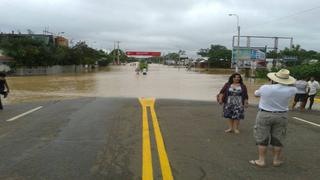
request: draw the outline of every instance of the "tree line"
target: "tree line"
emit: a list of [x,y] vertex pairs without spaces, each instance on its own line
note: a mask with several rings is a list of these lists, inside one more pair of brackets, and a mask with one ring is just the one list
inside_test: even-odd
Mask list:
[[72,47],[60,46],[52,44],[48,44],[40,40],[29,38],[31,37],[23,37],[19,38],[0,38],[0,48],[3,52],[3,54],[15,59],[15,61],[10,63],[11,68],[25,66],[25,67],[42,66],[65,65],[83,65],[85,64],[92,65],[98,62],[104,65],[108,65],[112,61],[113,57],[101,50],[96,50],[88,46],[85,42],[81,41]]
[[[304,79],[313,76],[320,81],[320,53],[316,51],[312,50],[307,50],[303,49],[300,45],[294,45],[290,48],[286,47],[285,49],[277,53],[274,51],[270,51],[266,53],[266,58],[281,59],[287,57],[294,57],[297,59],[294,61],[283,61],[280,68],[285,67],[290,70],[293,76],[299,79]],[[198,55],[209,58],[208,61],[209,67],[222,68],[230,68],[231,65],[232,51],[221,45],[211,45],[210,48],[200,49]],[[258,69],[257,72],[258,77],[266,77],[265,75],[270,71],[266,69]],[[319,61],[311,64],[310,61],[314,59]],[[278,71],[277,67],[270,70],[273,71]]]
[[[308,60],[315,59],[320,60],[320,53],[316,51],[312,50],[307,51],[309,50],[302,49],[300,45],[294,45],[290,48],[286,47],[285,49],[277,53],[274,51],[270,51],[266,53],[266,58],[281,59],[287,57],[293,57],[297,58],[297,61],[292,61],[284,62],[284,65],[288,67],[296,65],[299,65],[304,64],[308,62]],[[221,66],[225,68],[231,67],[230,66],[232,55],[232,50],[228,49],[224,46],[220,45],[212,45],[208,48],[200,49],[198,53],[201,57],[209,57],[208,62],[213,65],[210,67],[219,67]],[[227,60],[227,63],[222,62]]]

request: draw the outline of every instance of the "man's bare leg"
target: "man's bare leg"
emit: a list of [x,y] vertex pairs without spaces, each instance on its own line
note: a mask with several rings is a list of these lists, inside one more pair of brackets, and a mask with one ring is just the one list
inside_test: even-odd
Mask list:
[[258,145],[258,146],[259,159],[257,160],[250,160],[249,163],[260,167],[264,167],[266,164],[265,159],[267,150],[267,146]]
[[275,146],[273,148],[273,164],[274,166],[278,166],[282,164],[284,162],[281,160],[281,156],[282,148],[283,147]]
[[265,159],[267,151],[267,146],[258,145],[259,158],[256,162],[260,165],[265,165]]

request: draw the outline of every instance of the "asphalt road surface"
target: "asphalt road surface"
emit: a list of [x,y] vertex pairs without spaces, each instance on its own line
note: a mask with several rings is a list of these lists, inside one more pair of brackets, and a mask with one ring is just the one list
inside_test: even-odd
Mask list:
[[320,178],[320,157],[319,153],[320,143],[320,111],[311,111],[307,113],[291,112],[286,142],[284,152],[285,164],[279,167],[272,167],[271,162],[271,152],[268,152],[268,166],[264,168],[255,167],[247,162],[258,157],[253,135],[253,126],[257,110],[256,106],[250,106],[246,112],[246,118],[241,123],[240,128],[241,134],[226,134],[223,130],[227,127],[226,120],[222,118],[222,108],[214,102],[158,99],[117,98],[88,98],[8,105],[0,113],[0,180],[90,180],[108,179],[112,180],[145,179],[175,179],[188,180],[207,179],[211,180],[218,179],[249,179],[298,180],[302,179],[315,180]]

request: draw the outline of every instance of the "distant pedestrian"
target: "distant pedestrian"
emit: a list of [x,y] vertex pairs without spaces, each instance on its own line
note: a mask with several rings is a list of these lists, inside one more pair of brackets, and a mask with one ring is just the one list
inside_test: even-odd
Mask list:
[[138,76],[140,71],[139,67],[136,67],[135,70],[135,71]]
[[318,81],[316,81],[314,77],[311,77],[309,81],[308,82],[308,86],[309,90],[308,97],[310,102],[309,104],[309,108],[307,109],[311,110],[314,102],[314,99],[317,93],[317,89],[318,90],[320,89],[320,85],[319,85]]
[[282,150],[283,146],[283,140],[286,134],[288,120],[287,113],[290,99],[297,93],[297,88],[293,86],[289,86],[294,84],[296,80],[290,76],[290,72],[286,69],[282,69],[276,73],[268,73],[267,76],[271,81],[271,85],[262,85],[259,89],[255,91],[255,96],[260,97],[259,106],[259,110],[256,117],[256,121],[254,127],[254,134],[258,148],[259,159],[255,160],[248,161],[252,164],[259,167],[264,167],[266,164],[266,158],[267,148],[269,144],[273,147],[273,166],[280,166],[283,162],[281,155]]
[[143,75],[147,75],[147,68],[144,67],[142,71]]
[[9,87],[5,78],[6,76],[7,75],[3,72],[0,72],[0,110],[4,109],[3,108],[3,106],[1,100],[1,95],[5,96],[3,97],[6,98],[9,93],[10,92]]
[[302,79],[296,81],[294,85],[297,89],[298,90],[296,94],[295,95],[294,100],[292,105],[292,109],[293,111],[295,107],[298,102],[300,102],[300,111],[303,111],[305,108],[306,103],[308,95],[308,82],[306,80]]
[[218,95],[218,103],[220,104],[224,104],[223,107],[223,116],[228,119],[228,124],[229,128],[224,131],[227,133],[231,133],[233,132],[237,134],[240,133],[239,128],[240,120],[244,119],[244,108],[248,108],[248,98],[247,89],[243,82],[241,75],[239,73],[235,73],[230,76],[228,81],[223,87]]

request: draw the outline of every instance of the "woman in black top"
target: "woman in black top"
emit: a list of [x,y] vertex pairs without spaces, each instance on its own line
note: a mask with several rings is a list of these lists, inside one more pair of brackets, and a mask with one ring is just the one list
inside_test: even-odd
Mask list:
[[4,109],[3,108],[1,100],[1,93],[4,97],[5,98],[6,98],[10,90],[5,78],[6,76],[7,75],[3,72],[0,72],[0,110]]

